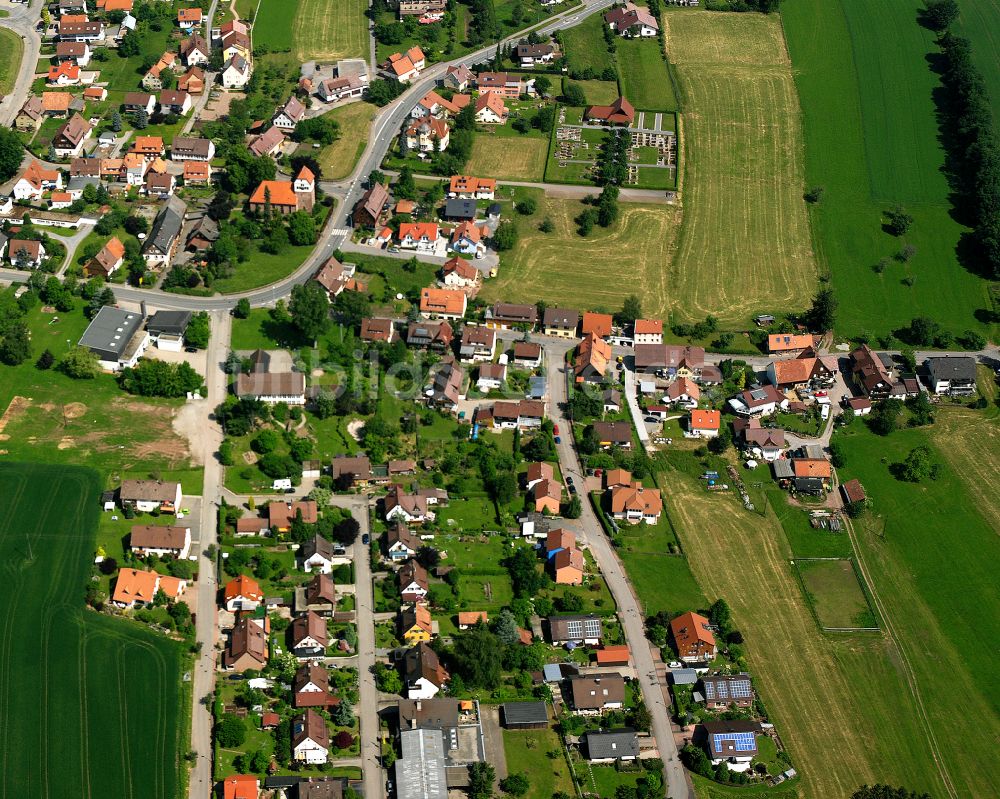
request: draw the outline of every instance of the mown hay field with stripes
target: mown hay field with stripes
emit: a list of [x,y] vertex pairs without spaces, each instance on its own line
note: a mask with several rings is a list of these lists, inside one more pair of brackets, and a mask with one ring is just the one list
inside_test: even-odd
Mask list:
[[[886,437],[874,435],[859,420],[841,432],[848,465],[839,471],[842,479],[857,477],[866,490],[872,509],[854,526],[859,555],[879,613],[895,635],[911,669],[936,741],[936,751],[949,780],[948,791],[910,780],[908,785],[944,797],[1000,796],[1000,773],[977,768],[1000,735],[1000,675],[995,667],[995,643],[1000,637],[1000,596],[996,589],[996,565],[1000,560],[1000,538],[997,533],[1000,516],[1000,423],[996,410],[977,411],[943,404],[937,411],[933,426],[901,429]],[[940,465],[936,478],[913,482],[897,479],[893,469],[917,446],[929,446],[932,461]],[[962,713],[954,714],[953,697],[961,697]]]
[[817,286],[817,269],[811,245],[809,222],[803,200],[804,174],[803,142],[796,88],[777,17],[676,9],[663,13],[667,52],[680,88],[684,130],[682,148],[684,217],[676,257],[670,268],[672,309],[676,317],[691,321],[712,314],[724,324],[744,325],[757,312],[806,308]]
[[99,499],[102,483],[97,473],[87,469],[9,463],[0,465],[0,567],[0,662],[0,794],[21,799],[68,796],[84,799],[175,799],[179,795],[188,703],[181,692],[181,657],[178,645],[136,624],[100,615],[84,609],[83,596],[94,554]]
[[884,636],[873,633],[836,635],[820,631],[791,563],[792,553],[778,519],[768,507],[765,516],[744,510],[735,497],[707,492],[694,478],[675,470],[661,475],[664,498],[694,574],[709,603],[722,596],[730,604],[736,626],[744,633],[749,669],[766,708],[801,777],[799,796],[815,799],[843,799],[865,783],[883,782],[946,797],[929,740],[901,666],[899,650]]
[[299,61],[315,59],[327,62],[345,58],[362,58],[368,60],[370,51],[369,40],[369,21],[365,13],[368,7],[366,0],[300,0],[293,24],[294,52]]
[[261,0],[255,8],[253,36],[255,46],[261,44],[273,51],[290,51],[296,61],[317,60],[327,63],[345,58],[370,58],[369,21],[365,14],[369,5],[363,0]]
[[[627,296],[634,294],[642,298],[644,312],[655,318],[665,318],[674,293],[669,285],[667,266],[672,258],[679,212],[671,206],[621,202],[619,220],[608,230],[596,225],[589,236],[579,236],[574,220],[586,207],[582,201],[538,196],[538,211],[530,217],[521,217],[505,208],[506,218],[514,218],[519,228],[519,241],[512,251],[504,253],[497,278],[487,281],[480,297],[488,301],[501,300],[512,302],[534,303],[539,300],[572,308],[618,310]],[[552,233],[543,233],[537,228],[548,217],[555,225]]]

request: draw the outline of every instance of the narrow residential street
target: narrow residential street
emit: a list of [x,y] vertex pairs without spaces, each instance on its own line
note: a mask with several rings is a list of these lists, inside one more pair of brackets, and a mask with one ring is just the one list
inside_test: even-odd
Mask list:
[[[625,632],[646,706],[652,716],[652,731],[665,767],[666,795],[670,799],[686,799],[695,795],[680,761],[672,732],[666,695],[666,684],[657,676],[652,650],[645,636],[644,618],[630,582],[586,496],[581,496],[583,513],[578,525],[584,540],[604,576],[618,609],[618,615]],[[545,345],[546,369],[549,390],[548,417],[560,427],[561,440],[557,447],[562,476],[572,476],[578,486],[585,486],[585,476],[574,447],[570,423],[563,410],[563,405],[567,401],[565,353],[576,344],[576,340],[548,340]]]
[[189,799],[204,799],[212,794],[212,723],[211,704],[203,701],[214,695],[215,685],[217,622],[217,584],[215,560],[206,556],[206,549],[217,543],[218,501],[223,480],[222,467],[216,455],[222,440],[222,431],[211,417],[215,407],[224,400],[227,390],[227,375],[223,368],[231,343],[231,315],[225,311],[215,311],[210,314],[211,329],[207,356],[206,397],[201,401],[202,451],[204,470],[201,510],[201,534],[198,554],[199,566],[196,630],[201,649],[194,669],[191,748],[198,756],[190,774]]
[[380,761],[378,704],[379,700],[372,671],[375,662],[374,601],[369,546],[363,543],[364,536],[370,535],[368,496],[336,495],[331,498],[331,505],[349,508],[360,525],[360,535],[354,546],[355,584],[355,620],[358,638],[357,651],[357,666],[359,674],[359,701],[361,760],[365,790],[365,799],[383,799],[383,782]]

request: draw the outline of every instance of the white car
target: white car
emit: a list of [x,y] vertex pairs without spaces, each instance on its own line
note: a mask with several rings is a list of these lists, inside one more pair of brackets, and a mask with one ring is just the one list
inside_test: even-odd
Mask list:
[[821,416],[822,420],[827,420],[830,415],[830,404],[821,404]]

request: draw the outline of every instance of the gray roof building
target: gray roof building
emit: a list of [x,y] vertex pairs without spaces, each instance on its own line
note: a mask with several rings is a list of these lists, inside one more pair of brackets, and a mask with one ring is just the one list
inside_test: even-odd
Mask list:
[[928,383],[932,391],[939,394],[972,394],[976,389],[977,367],[975,358],[966,356],[957,357],[936,357],[928,358],[925,362],[929,379]]
[[698,680],[698,675],[696,669],[675,669],[670,672],[673,684],[678,685],[694,685]]
[[627,728],[605,732],[587,732],[585,736],[587,757],[591,761],[631,760],[639,757],[639,746],[637,736],[634,730]]
[[794,478],[794,468],[791,460],[785,459],[780,459],[772,462],[772,466],[775,478],[778,479],[790,479]]
[[395,763],[395,787],[397,799],[446,799],[448,793],[443,738],[441,730],[429,729],[401,730],[400,741],[402,755]]
[[548,714],[545,702],[536,701],[534,702],[514,702],[506,703],[502,706],[504,722],[504,726],[510,729],[548,727]]
[[341,799],[344,795],[344,789],[347,785],[347,779],[342,777],[312,777],[297,782],[295,797],[299,799]]
[[445,219],[468,220],[476,219],[476,201],[469,199],[451,199],[446,202],[444,213]]
[[543,317],[543,327],[547,329],[554,328],[554,329],[575,330],[579,322],[579,312],[571,309],[550,308],[546,308]]
[[562,671],[559,664],[553,663],[548,663],[543,665],[543,677],[545,682],[559,682],[563,679]]
[[183,336],[191,319],[191,311],[166,311],[162,310],[152,314],[147,323],[147,331],[154,337],[162,335],[175,336]]
[[433,698],[429,699],[399,699],[397,705],[399,730],[427,729],[450,730],[458,726],[459,720],[459,707],[458,700],[451,698]]
[[553,644],[558,644],[570,642],[579,643],[589,640],[600,640],[603,636],[602,622],[599,616],[591,615],[576,615],[552,616],[548,618],[550,637]]
[[101,308],[87,328],[79,341],[79,345],[87,348],[103,362],[117,362],[125,360],[134,339],[140,334],[144,320],[142,313],[122,310],[108,305]]
[[173,250],[182,228],[186,207],[183,201],[176,197],[171,197],[155,220],[149,237],[144,248],[144,253],[158,253],[168,258],[173,254]]

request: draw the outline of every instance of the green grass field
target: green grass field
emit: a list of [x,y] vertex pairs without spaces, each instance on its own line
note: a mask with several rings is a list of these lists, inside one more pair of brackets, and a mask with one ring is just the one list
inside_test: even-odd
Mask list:
[[568,63],[570,71],[577,72],[590,68],[599,75],[607,66],[614,66],[613,57],[607,50],[602,30],[603,24],[602,14],[592,14],[579,24],[560,33],[563,47]]
[[369,21],[365,14],[369,4],[364,0],[300,0],[292,28],[295,55],[298,60],[319,59],[326,62],[346,58],[363,58],[367,61],[369,54]]
[[[330,111],[328,116],[340,124],[340,138],[332,144],[323,148],[317,158],[322,171],[322,177],[326,180],[340,180],[350,175],[363,152],[367,141],[369,129],[377,108],[369,103],[358,102]],[[304,153],[311,152],[311,148],[304,145],[299,149]]]
[[24,44],[20,36],[7,28],[0,28],[0,93],[7,94],[12,90],[21,67],[21,61],[23,56]]
[[[934,49],[929,33],[915,23],[919,0],[861,5],[840,0],[797,0],[784,6],[782,17],[802,109],[806,147],[805,184],[825,187],[824,199],[811,210],[813,237],[819,261],[830,274],[839,300],[838,329],[846,334],[863,330],[885,334],[919,315],[931,316],[956,333],[971,328],[983,330],[973,313],[988,306],[986,283],[965,269],[957,260],[956,249],[964,229],[951,218],[946,185],[940,171],[944,158],[939,143],[932,93],[939,85],[926,59]],[[905,204],[915,221],[904,242],[881,230],[883,212],[894,203]],[[916,255],[906,264],[894,262],[879,275],[873,268],[883,257],[893,257],[907,243],[916,247]],[[997,17],[995,6],[984,3],[982,14]],[[901,282],[912,276],[912,287]]]
[[[579,236],[574,220],[585,207],[581,201],[539,197],[537,213],[530,217],[515,217],[521,235],[517,245],[504,259],[497,278],[486,282],[480,297],[488,301],[501,298],[513,302],[532,302],[542,299],[550,303],[560,302],[578,308],[619,308],[626,295],[636,294],[642,298],[644,311],[658,319],[664,315],[674,293],[666,267],[671,258],[679,211],[666,205],[621,204],[620,220],[608,230],[598,227],[587,237]],[[579,264],[591,262],[596,252],[601,254],[599,280],[580,280]],[[537,228],[546,217],[552,219],[556,229],[547,235]]]
[[664,59],[658,39],[619,39],[617,53],[623,95],[638,109],[651,109],[659,111],[675,111],[678,107],[667,65]]
[[978,2],[974,0],[959,0],[961,14],[955,32],[971,40],[973,58],[982,73],[987,85],[992,101],[994,117],[1000,117],[1000,72],[995,68],[1000,58],[1000,12],[995,2]]
[[[292,50],[296,45],[294,30],[297,16],[305,0],[260,0],[254,21],[254,36],[255,44],[262,44],[272,51],[281,51]],[[346,0],[339,0],[342,4]]]
[[617,82],[613,81],[597,80],[581,80],[576,82],[582,87],[588,104],[595,105],[609,105],[615,101],[619,95]]
[[778,488],[776,484],[769,484],[766,492],[768,504],[777,517],[782,526],[794,556],[798,558],[850,558],[854,552],[851,542],[846,532],[837,533],[810,527],[808,513],[801,508],[790,504],[788,493]]
[[[885,782],[946,796],[933,762],[932,748],[899,665],[899,653],[886,638],[870,635],[831,636],[820,632],[790,563],[792,555],[777,519],[768,511],[765,516],[743,510],[734,497],[708,493],[696,480],[673,470],[661,479],[666,505],[675,523],[694,575],[709,601],[723,596],[732,607],[735,623],[745,637],[749,666],[759,692],[802,780],[798,788],[801,796],[834,799],[850,795],[859,785]],[[954,701],[942,707],[944,713],[954,711]]]
[[668,51],[679,84],[684,108],[682,150],[684,218],[669,279],[673,289],[671,312],[680,319],[693,320],[712,314],[725,324],[743,327],[756,312],[806,308],[816,287],[817,269],[812,250],[807,213],[802,198],[804,175],[799,105],[777,18],[675,8],[662,14]]
[[45,372],[36,368],[33,362],[48,348],[59,362],[70,346],[75,346],[88,323],[81,310],[64,313],[43,313],[37,306],[25,317],[31,334],[32,358],[18,367],[0,365],[0,416],[6,411],[15,397],[21,398],[10,412],[4,429],[0,431],[0,457],[10,460],[42,460],[49,463],[92,467],[106,475],[110,483],[123,474],[140,468],[144,476],[153,471],[175,472],[185,484],[201,485],[201,469],[192,465],[188,442],[173,431],[172,422],[178,401],[128,396],[121,391],[112,375],[102,374],[91,380],[73,380],[54,368]]
[[0,749],[3,753],[2,785],[4,794],[29,798],[71,793],[80,796],[142,796],[177,799],[182,781],[180,753],[186,749],[186,725],[182,718],[190,704],[181,691],[182,662],[179,645],[139,625],[84,611],[81,597],[93,555],[101,479],[96,472],[79,468],[7,463],[0,465],[0,498],[6,511],[0,521],[0,555],[6,575],[0,593],[3,622],[2,637],[3,676],[0,680]]
[[274,321],[268,308],[251,309],[249,318],[243,319],[234,319],[232,325],[231,348],[238,351],[261,349],[277,349],[302,345],[297,329],[290,323],[281,324]]
[[875,620],[850,560],[796,560],[796,566],[821,626],[825,628],[847,628],[876,626]]
[[[995,772],[974,769],[1000,731],[1000,681],[995,668],[994,643],[1000,635],[1000,595],[996,590],[995,565],[1000,557],[996,523],[1000,448],[979,448],[981,440],[998,441],[998,420],[963,410],[943,409],[938,412],[942,428],[908,429],[878,438],[856,422],[842,438],[849,460],[843,476],[860,478],[872,502],[872,511],[856,527],[860,553],[877,598],[884,604],[888,623],[907,655],[945,763],[959,796],[985,796],[1000,793],[1000,778]],[[915,484],[897,480],[890,471],[891,465],[901,461],[914,446],[929,445],[943,468],[938,479]],[[954,697],[961,697],[961,713],[954,714]],[[965,435],[948,435],[959,423]],[[965,469],[978,457],[974,472]],[[941,454],[952,447],[954,454]]]
[[[503,731],[504,750],[509,773],[523,772],[528,775],[530,787],[525,799],[551,799],[555,793],[560,792],[573,795],[574,787],[567,763],[561,749],[561,743],[556,733],[550,729],[545,730]],[[558,757],[548,757],[549,752],[558,752]]]
[[486,175],[500,179],[538,182],[543,181],[549,147],[549,134],[543,134],[533,129],[525,134],[519,134],[508,125],[500,126],[483,126],[478,129],[474,138],[472,153],[465,169],[471,174]]

